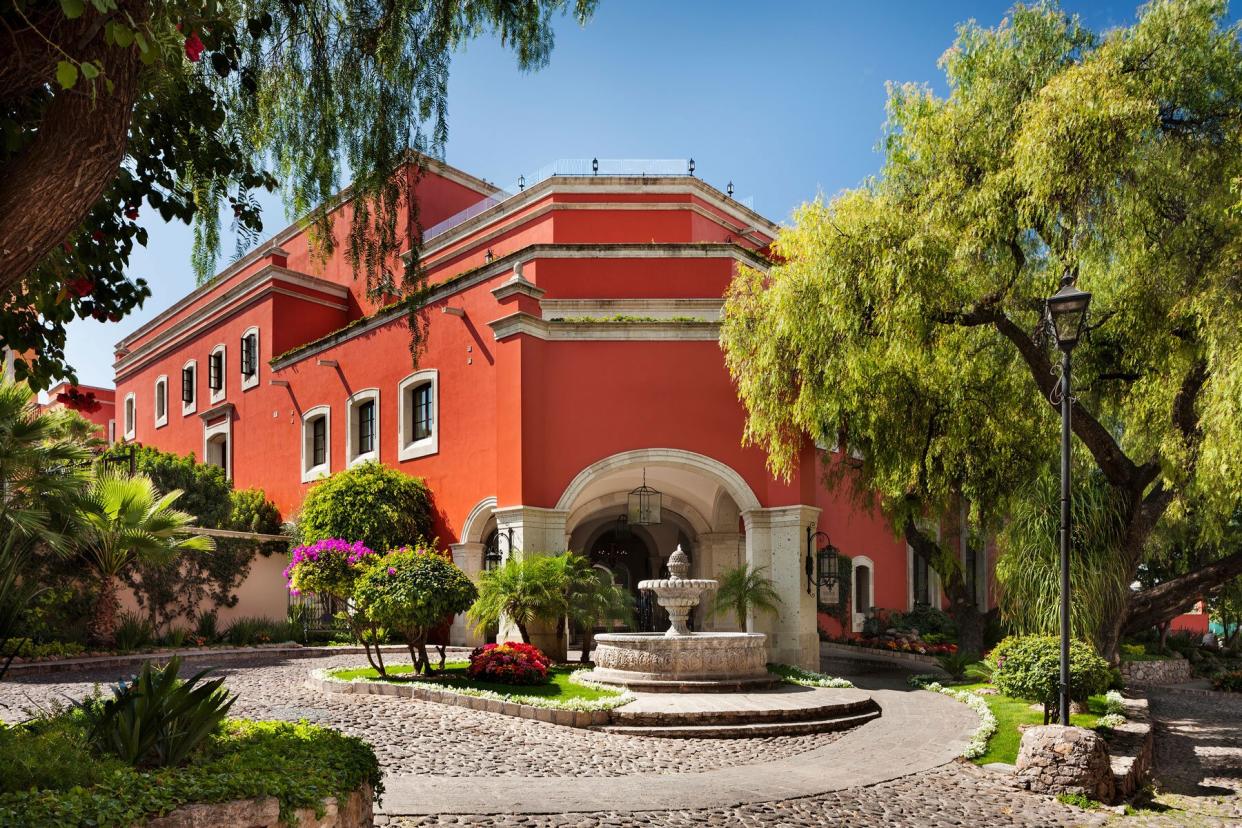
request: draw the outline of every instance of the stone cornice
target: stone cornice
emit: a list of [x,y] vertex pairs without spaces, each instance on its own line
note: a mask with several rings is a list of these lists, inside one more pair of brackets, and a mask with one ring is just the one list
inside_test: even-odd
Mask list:
[[720,322],[712,321],[690,322],[672,321],[554,322],[538,318],[526,313],[517,312],[489,322],[497,342],[521,334],[544,340],[631,341],[718,341]]

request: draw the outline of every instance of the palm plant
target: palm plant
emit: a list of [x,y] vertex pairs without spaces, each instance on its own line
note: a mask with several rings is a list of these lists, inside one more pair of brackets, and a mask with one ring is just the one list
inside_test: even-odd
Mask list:
[[583,636],[580,660],[583,664],[589,661],[595,627],[600,624],[616,621],[631,622],[633,614],[633,600],[629,592],[614,583],[609,573],[594,566],[584,557],[570,551],[559,557],[563,562],[567,577],[566,613],[568,624],[579,629]]
[[512,555],[498,567],[481,573],[478,586],[479,596],[468,612],[479,632],[498,624],[503,616],[517,627],[524,643],[531,643],[529,627],[537,621],[555,622],[564,617],[566,610],[566,575],[563,563],[553,557],[528,554],[521,558]]
[[118,607],[117,580],[121,573],[136,562],[170,565],[181,552],[209,552],[215,548],[210,537],[189,534],[186,530],[194,523],[194,517],[173,507],[183,492],[177,489],[162,496],[147,475],[125,476],[109,470],[100,470],[91,481],[83,496],[77,519],[81,536],[78,547],[84,561],[98,581],[98,594],[90,627],[90,636],[95,643],[108,647],[114,644]]
[[11,536],[18,545],[26,541],[45,544],[60,550],[68,549],[70,524],[67,518],[74,510],[75,500],[86,484],[91,453],[89,440],[82,438],[75,426],[81,418],[69,411],[40,412],[34,403],[33,393],[24,384],[0,382],[0,538],[7,539]]
[[733,612],[741,629],[748,630],[748,617],[754,612],[777,613],[782,602],[774,587],[770,578],[763,574],[765,567],[752,568],[749,563],[744,563],[737,567],[728,570],[721,574],[713,606],[713,612]]

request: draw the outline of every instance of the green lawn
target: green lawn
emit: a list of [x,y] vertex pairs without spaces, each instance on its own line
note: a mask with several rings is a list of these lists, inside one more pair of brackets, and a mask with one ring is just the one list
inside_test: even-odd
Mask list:
[[[1043,723],[1042,711],[1031,708],[1032,702],[1000,695],[986,695],[982,696],[997,719],[997,731],[989,741],[987,753],[973,760],[976,764],[982,765],[995,762],[1014,764],[1016,760],[1021,737],[1019,726],[1026,724],[1038,725]],[[1071,723],[1076,726],[1094,729],[1104,708],[1104,696],[1092,696],[1087,703],[1093,712],[1071,715]],[[984,683],[952,685],[953,689],[970,690],[991,686]]]
[[[569,677],[576,668],[552,667],[549,672],[552,682],[541,685],[515,685],[471,680],[466,677],[468,661],[451,661],[446,663],[444,672],[436,671],[431,677],[415,679],[439,686],[489,691],[504,695],[524,696],[540,698],[553,702],[564,702],[572,700],[593,701],[613,698],[620,695],[619,691],[590,687],[570,682]],[[355,679],[378,679],[378,674],[372,667],[330,670],[329,674],[334,678],[347,681]],[[386,667],[390,676],[409,677],[412,672],[412,664],[398,664]]]

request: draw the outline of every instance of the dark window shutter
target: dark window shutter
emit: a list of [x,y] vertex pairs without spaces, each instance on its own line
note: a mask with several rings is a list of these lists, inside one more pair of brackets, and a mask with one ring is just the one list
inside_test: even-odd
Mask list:
[[193,367],[187,367],[182,369],[182,390],[181,394],[183,403],[189,404],[194,402],[194,374],[195,372]]

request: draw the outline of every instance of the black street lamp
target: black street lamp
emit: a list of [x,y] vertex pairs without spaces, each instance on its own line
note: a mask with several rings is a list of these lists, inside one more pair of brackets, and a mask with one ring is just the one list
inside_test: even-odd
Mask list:
[[1060,290],[1046,301],[1048,319],[1056,337],[1057,345],[1062,353],[1062,374],[1059,388],[1062,420],[1061,447],[1061,503],[1060,558],[1061,591],[1060,596],[1060,668],[1058,702],[1059,724],[1068,727],[1070,720],[1070,605],[1069,601],[1070,585],[1071,514],[1070,503],[1071,479],[1070,454],[1072,395],[1071,370],[1071,353],[1084,330],[1091,294],[1077,289],[1074,284],[1074,277],[1067,274],[1062,278]]

